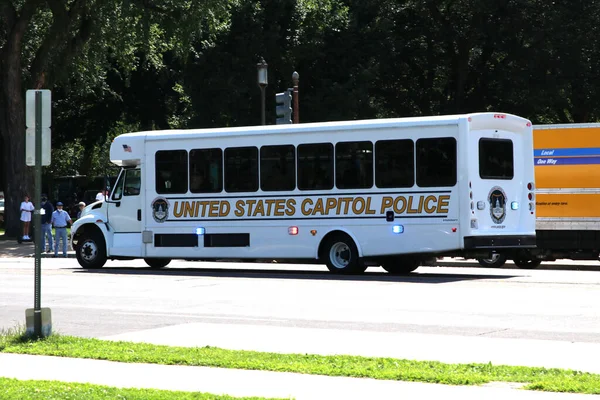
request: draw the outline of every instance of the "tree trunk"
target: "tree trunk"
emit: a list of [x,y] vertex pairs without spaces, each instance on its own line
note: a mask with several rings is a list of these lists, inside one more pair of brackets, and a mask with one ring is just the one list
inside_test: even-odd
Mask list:
[[[5,89],[2,93],[4,105],[9,105],[0,109],[2,124],[0,128],[3,133],[3,144],[2,155],[5,161],[5,180],[5,212],[4,212],[6,235],[14,238],[20,233],[20,216],[19,207],[25,193],[33,197],[33,182],[31,170],[25,164],[25,142],[24,103],[20,93],[8,94]],[[13,98],[10,102],[6,99],[9,95]]]
[[2,157],[5,161],[4,177],[5,187],[5,236],[15,237],[21,233],[19,207],[25,193],[32,195],[33,191],[33,175],[31,169],[25,165],[25,111],[24,92],[22,86],[20,45],[8,43],[4,53],[6,57],[0,68],[0,126],[0,133],[3,139]]

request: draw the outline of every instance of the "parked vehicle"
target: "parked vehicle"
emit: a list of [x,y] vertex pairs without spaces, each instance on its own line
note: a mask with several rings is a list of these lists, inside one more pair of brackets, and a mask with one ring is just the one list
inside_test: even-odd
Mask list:
[[[518,268],[536,268],[544,261],[553,261],[557,259],[592,260],[599,260],[600,256],[600,124],[587,124],[534,125],[533,129],[534,147],[533,154],[535,169],[536,248],[527,250],[513,261]],[[507,259],[499,255],[494,258],[478,259],[482,266],[501,267]]]

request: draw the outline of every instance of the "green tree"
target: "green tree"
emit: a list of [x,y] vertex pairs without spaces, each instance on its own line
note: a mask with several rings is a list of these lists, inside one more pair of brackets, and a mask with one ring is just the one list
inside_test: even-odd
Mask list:
[[[73,98],[91,95],[100,87],[111,60],[115,60],[127,72],[139,67],[138,52],[143,52],[150,63],[161,66],[164,51],[184,52],[205,30],[219,30],[226,21],[228,0],[215,0],[199,2],[191,0],[46,0],[26,0],[20,1],[0,0],[0,143],[2,150],[5,195],[7,199],[6,230],[8,235],[16,235],[19,223],[15,209],[23,193],[33,189],[31,169],[24,167],[24,95],[26,89],[37,88],[54,89],[57,84],[63,84],[67,91],[75,86],[79,94]],[[83,130],[81,136],[87,136]]]

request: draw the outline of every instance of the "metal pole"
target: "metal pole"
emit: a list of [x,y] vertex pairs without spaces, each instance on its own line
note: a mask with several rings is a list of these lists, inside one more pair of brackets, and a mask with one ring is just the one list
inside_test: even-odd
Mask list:
[[34,209],[33,220],[35,244],[35,279],[34,312],[34,335],[39,338],[42,337],[41,289],[41,257],[42,235],[40,207],[41,203],[42,160],[42,92],[38,90],[35,94],[35,113],[36,117],[35,128],[35,156],[34,179],[35,183],[34,194]]
[[265,108],[265,86],[263,85],[260,86],[261,92],[261,123],[262,125],[266,125]]
[[299,91],[298,89],[299,75],[297,72],[293,72],[292,76],[293,84],[293,123],[298,125],[299,121]]

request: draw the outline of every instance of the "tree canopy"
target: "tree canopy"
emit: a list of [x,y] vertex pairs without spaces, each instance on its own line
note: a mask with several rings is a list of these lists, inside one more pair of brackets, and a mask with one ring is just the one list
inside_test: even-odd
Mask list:
[[[32,188],[31,169],[24,167],[24,96],[26,89],[45,88],[53,90],[53,164],[45,170],[50,175],[101,173],[108,164],[107,145],[116,134],[136,130],[254,125],[260,124],[260,93],[256,79],[256,63],[263,57],[268,62],[267,123],[274,124],[274,94],[290,87],[292,71],[299,71],[301,122],[444,114],[493,110],[513,113],[530,119],[535,123],[595,122],[599,117],[600,94],[595,83],[599,68],[600,45],[593,38],[597,36],[600,3],[577,0],[565,3],[536,0],[461,0],[457,1],[371,0],[209,0],[0,0],[0,143],[3,157],[0,166],[0,186],[13,203]],[[6,216],[10,229],[16,229],[19,220]]]

